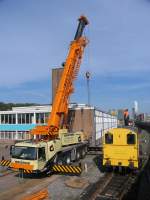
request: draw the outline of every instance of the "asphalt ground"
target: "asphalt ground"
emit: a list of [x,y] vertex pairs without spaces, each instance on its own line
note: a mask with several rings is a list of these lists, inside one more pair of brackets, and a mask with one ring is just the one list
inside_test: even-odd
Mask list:
[[10,200],[8,199],[16,200],[20,200],[31,195],[40,191],[40,190],[47,189],[48,193],[48,199],[57,200],[65,200],[69,199],[74,200],[79,199],[80,195],[85,189],[86,187],[100,179],[100,177],[104,176],[104,174],[100,172],[97,166],[93,160],[95,156],[93,155],[88,155],[83,159],[82,160],[82,167],[84,168],[82,173],[80,176],[62,175],[52,175],[48,177],[43,177],[39,178],[35,177],[30,177],[22,178],[18,176],[17,172],[6,174],[8,175],[2,176],[0,178],[0,199],[3,200]]

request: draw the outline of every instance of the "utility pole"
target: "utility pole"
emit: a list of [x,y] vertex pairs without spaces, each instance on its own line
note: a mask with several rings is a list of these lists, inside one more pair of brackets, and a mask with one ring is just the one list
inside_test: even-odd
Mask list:
[[87,87],[87,93],[88,101],[88,105],[90,105],[90,76],[91,76],[90,72],[87,71],[86,73]]

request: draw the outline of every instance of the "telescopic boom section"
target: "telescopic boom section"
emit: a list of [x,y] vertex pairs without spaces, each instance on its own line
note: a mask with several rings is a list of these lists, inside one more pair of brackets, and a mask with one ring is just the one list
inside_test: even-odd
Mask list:
[[32,134],[43,135],[48,135],[52,137],[56,137],[58,136],[58,132],[60,128],[66,128],[67,123],[67,119],[69,102],[69,98],[71,94],[74,90],[73,86],[73,82],[77,76],[80,67],[84,49],[88,42],[86,38],[82,36],[84,28],[88,23],[88,19],[84,16],[79,17],[79,22],[77,30],[73,41],[71,42],[69,52],[65,63],[63,72],[56,93],[53,103],[51,113],[49,117],[48,122],[46,126],[36,126],[31,132]]

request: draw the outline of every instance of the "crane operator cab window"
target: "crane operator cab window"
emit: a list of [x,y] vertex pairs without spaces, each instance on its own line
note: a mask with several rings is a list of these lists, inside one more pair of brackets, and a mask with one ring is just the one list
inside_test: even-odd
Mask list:
[[47,160],[46,159],[45,152],[45,148],[43,147],[39,148],[38,149],[38,160],[43,161]]
[[127,144],[135,144],[136,142],[135,134],[130,133],[128,134],[127,135]]
[[105,134],[105,144],[113,144],[113,134],[112,134],[108,132]]

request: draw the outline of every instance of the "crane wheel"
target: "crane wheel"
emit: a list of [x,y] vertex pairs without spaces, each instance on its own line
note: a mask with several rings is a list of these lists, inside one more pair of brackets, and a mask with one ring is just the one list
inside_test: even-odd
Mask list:
[[78,161],[80,159],[81,155],[80,151],[77,151],[76,156],[76,160]]
[[84,158],[86,154],[86,152],[84,148],[81,150],[81,158]]
[[67,163],[65,164],[70,164],[71,162],[71,157],[68,155],[66,158],[65,162]]

